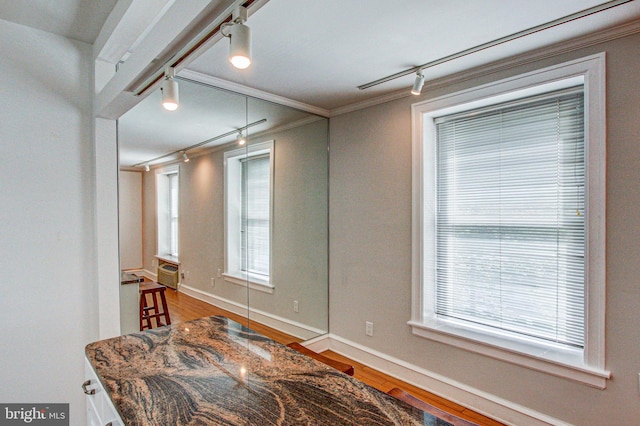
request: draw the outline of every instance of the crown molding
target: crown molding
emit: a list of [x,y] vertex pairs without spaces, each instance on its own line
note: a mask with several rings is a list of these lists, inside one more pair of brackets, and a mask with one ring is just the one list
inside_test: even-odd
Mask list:
[[329,110],[294,100],[240,84],[187,69],[183,69],[178,76],[195,81],[255,98],[264,100],[287,106],[324,117],[329,117]]
[[140,173],[144,171],[144,169],[139,167],[127,166],[121,166],[120,168],[119,166],[119,171],[134,172],[140,172]]
[[[415,97],[409,91],[408,89],[404,89],[396,91],[377,97],[373,98],[336,108],[329,111],[329,117],[333,117],[371,107],[388,102],[408,97]],[[426,80],[424,84],[428,84]]]

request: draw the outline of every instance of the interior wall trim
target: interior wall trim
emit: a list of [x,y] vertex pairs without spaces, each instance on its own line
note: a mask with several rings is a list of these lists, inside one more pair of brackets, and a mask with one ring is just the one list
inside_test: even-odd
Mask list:
[[333,334],[329,334],[304,342],[304,346],[318,352],[330,350],[398,379],[423,389],[503,423],[524,426],[537,426],[553,424],[559,426],[569,426],[570,424],[558,419],[488,393],[428,370],[409,363]]
[[[428,98],[429,90],[459,83],[490,74],[499,72],[574,51],[635,34],[640,32],[640,20],[635,21],[551,45],[533,50],[484,65],[432,80],[426,80],[422,96],[415,97],[422,100]],[[406,88],[378,97],[337,108],[329,111],[329,118],[399,99],[416,96],[409,94],[408,86]]]
[[179,288],[180,291],[199,300],[241,316],[246,316],[248,311],[250,320],[274,328],[283,332],[304,340],[311,339],[321,334],[326,333],[326,330],[322,330],[266,312],[252,308],[248,310],[247,305],[226,299],[183,284]]
[[[139,271],[142,276],[149,279],[153,281],[157,281],[157,273],[155,273],[146,269],[144,269]],[[130,271],[134,273],[137,271]]]
[[294,100],[240,84],[187,69],[180,71],[179,77],[181,77],[217,87],[223,89],[235,92],[247,96],[272,102],[297,109],[324,117],[329,117],[330,111],[326,109]]

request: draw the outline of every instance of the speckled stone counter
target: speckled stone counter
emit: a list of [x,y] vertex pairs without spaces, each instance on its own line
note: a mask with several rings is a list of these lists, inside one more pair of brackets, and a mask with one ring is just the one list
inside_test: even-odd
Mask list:
[[413,408],[346,375],[269,339],[226,318],[214,316],[101,341],[86,345],[86,355],[123,420],[128,425],[423,425],[449,425],[445,421]]

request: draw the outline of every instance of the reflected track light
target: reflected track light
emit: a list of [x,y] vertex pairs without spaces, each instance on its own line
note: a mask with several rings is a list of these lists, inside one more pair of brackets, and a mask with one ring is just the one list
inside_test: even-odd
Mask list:
[[[245,69],[249,67],[252,61],[251,56],[251,31],[249,27],[245,25],[248,15],[247,8],[240,6],[233,12],[232,23],[224,24],[221,29],[222,35],[230,38],[229,60],[233,66],[239,69]],[[225,28],[229,28],[227,33],[224,32]]]
[[162,84],[161,88],[162,96],[162,104],[165,109],[169,111],[173,111],[177,109],[179,105],[179,99],[178,82],[174,79],[175,75],[174,68],[170,67],[165,73],[165,79]]
[[238,135],[237,143],[242,146],[243,145],[246,143],[246,139],[243,137],[242,130],[239,130]]
[[420,95],[424,84],[424,76],[421,71],[422,70],[418,70],[413,86],[411,92],[411,94],[416,95]]
[[184,162],[189,162],[189,157],[188,157],[186,152],[183,152],[182,159],[183,157]]
[[[155,163],[158,164],[158,161],[169,157],[173,160],[175,160],[176,156],[181,157],[187,161],[185,157],[188,159],[186,152],[225,138],[230,137],[243,131],[246,131],[250,128],[267,122],[267,119],[263,119],[250,123],[240,128],[216,136],[184,148],[179,149],[139,163],[137,163],[132,167],[142,167],[151,163]],[[233,142],[229,139],[229,143]]]

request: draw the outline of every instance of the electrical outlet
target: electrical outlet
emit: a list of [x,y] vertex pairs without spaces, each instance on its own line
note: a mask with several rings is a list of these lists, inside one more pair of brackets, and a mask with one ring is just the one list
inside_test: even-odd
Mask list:
[[367,336],[373,336],[373,323],[369,321],[366,321],[365,324],[365,332]]
[[294,300],[293,303],[293,309],[295,313],[298,313],[299,311],[299,302],[296,300]]
[[215,287],[215,277],[211,277],[210,281],[212,282],[210,283],[212,287]]

